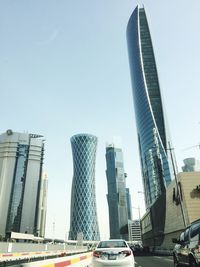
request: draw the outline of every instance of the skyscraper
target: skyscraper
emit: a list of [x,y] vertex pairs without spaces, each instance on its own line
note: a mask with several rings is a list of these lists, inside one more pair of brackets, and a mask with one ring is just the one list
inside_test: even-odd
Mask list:
[[48,184],[48,178],[46,173],[43,173],[41,178],[40,183],[39,189],[40,191],[39,193],[40,197],[38,203],[38,210],[37,221],[37,225],[36,234],[42,237],[46,236],[45,235],[46,214],[47,212],[47,202]]
[[106,163],[107,167],[106,171],[108,190],[107,198],[109,211],[110,238],[113,239],[122,238],[128,240],[128,215],[127,211],[126,192],[126,185],[124,169],[123,156],[122,149],[114,147],[114,143],[106,147]]
[[5,236],[5,233],[11,231],[36,234],[40,235],[40,230],[38,231],[37,219],[39,210],[38,208],[38,204],[41,198],[40,189],[42,170],[43,163],[44,145],[41,135],[22,133],[17,133],[7,129],[7,132],[0,135],[0,217],[1,215],[0,224],[0,234]]
[[72,152],[73,158],[73,171],[74,169],[73,177],[71,193],[71,209],[70,226],[69,239],[73,240],[77,240],[77,237],[81,234],[84,240],[99,240],[100,238],[97,216],[96,201],[95,178],[95,163],[96,159],[97,137],[89,134],[80,134],[74,135],[71,139]]
[[182,171],[185,172],[189,172],[200,171],[200,161],[195,159],[196,158],[187,158],[183,160],[184,164],[183,168],[182,166]]
[[129,190],[129,188],[126,188],[126,196],[127,208],[128,220],[132,220],[132,211],[131,196]]
[[165,117],[161,94],[157,70],[150,32],[144,7],[141,8],[137,6],[131,16],[128,23],[127,30],[127,36],[130,70],[135,111],[138,138],[142,173],[145,196],[146,208],[150,207],[154,202],[165,190],[166,186],[170,183],[172,178],[170,156],[168,156],[168,150],[170,143]]

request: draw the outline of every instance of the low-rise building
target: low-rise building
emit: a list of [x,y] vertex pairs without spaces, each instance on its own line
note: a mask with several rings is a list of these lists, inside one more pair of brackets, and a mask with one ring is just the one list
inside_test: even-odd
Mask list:
[[200,172],[182,172],[177,175],[177,179],[172,181],[170,185],[167,188],[165,193],[159,197],[159,198],[150,208],[141,219],[142,238],[144,245],[148,246],[152,248],[170,249],[174,247],[174,245],[171,240],[174,237],[178,237],[181,231],[191,223],[196,220],[200,218]]
[[129,237],[129,241],[134,242],[141,243],[142,239],[141,238],[141,233],[140,220],[130,220],[128,221]]

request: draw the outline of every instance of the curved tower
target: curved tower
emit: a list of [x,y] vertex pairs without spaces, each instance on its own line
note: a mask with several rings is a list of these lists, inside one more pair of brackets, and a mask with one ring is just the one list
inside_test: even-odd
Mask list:
[[73,167],[74,171],[72,184],[71,197],[71,210],[70,225],[69,240],[77,240],[78,234],[82,236],[84,240],[99,240],[100,238],[98,223],[97,218],[96,202],[95,181],[95,165],[96,155],[97,141],[97,137],[92,135],[86,134],[80,134],[74,135],[71,139],[72,152],[73,158]]
[[137,6],[131,16],[128,23],[127,30],[127,37],[129,58],[131,78],[137,128],[141,165],[145,195],[146,207],[150,207],[153,202],[160,196],[172,179],[170,170],[171,166],[170,157],[168,157],[168,150],[169,140],[165,121],[164,112],[159,83],[157,70],[150,32],[144,7],[142,8]]

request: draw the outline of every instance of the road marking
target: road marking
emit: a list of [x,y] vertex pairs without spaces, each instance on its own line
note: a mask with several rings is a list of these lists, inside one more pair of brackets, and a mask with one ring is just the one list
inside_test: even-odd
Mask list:
[[173,261],[173,259],[161,257],[159,256],[155,256],[155,258],[164,260],[165,261]]

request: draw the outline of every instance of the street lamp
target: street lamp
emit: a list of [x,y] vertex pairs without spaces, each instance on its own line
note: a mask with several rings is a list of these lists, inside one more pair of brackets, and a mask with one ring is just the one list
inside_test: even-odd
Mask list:
[[141,193],[145,195],[145,192],[141,191],[136,192],[139,193]]
[[144,209],[143,208],[143,204],[142,206],[142,210],[143,212],[142,213],[146,212],[144,210],[145,208],[146,210],[146,211],[150,208],[147,207],[147,209],[145,204],[146,202],[146,195],[144,191],[137,191],[138,194],[143,194],[144,198],[143,200],[144,202]]
[[132,206],[132,209],[137,209],[138,210],[139,222],[141,218],[140,213],[140,207],[139,206],[137,207]]
[[65,241],[66,243],[69,238],[69,231],[66,231],[65,234]]

